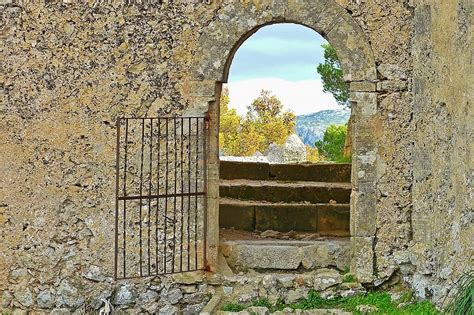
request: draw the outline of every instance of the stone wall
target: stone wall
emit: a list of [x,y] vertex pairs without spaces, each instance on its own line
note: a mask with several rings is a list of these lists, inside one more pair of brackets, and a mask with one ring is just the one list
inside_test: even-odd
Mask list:
[[474,231],[473,190],[472,192],[474,162],[473,157],[474,119],[473,100],[474,72],[472,55],[473,49],[473,1],[457,0],[459,1],[420,1],[415,11],[415,29],[413,42],[414,70],[414,96],[413,111],[414,129],[413,140],[414,144],[413,157],[413,244],[410,248],[409,256],[398,252],[400,262],[413,264],[415,269],[413,277],[409,277],[418,295],[438,300],[446,294],[446,288],[464,273],[474,269]]
[[[288,0],[216,1],[176,1],[172,4],[124,5],[119,0],[109,4],[73,4],[72,1],[0,5],[2,62],[0,116],[0,284],[1,308],[97,308],[101,298],[116,297],[124,283],[112,282],[115,166],[115,119],[120,116],[154,116],[161,114],[202,113],[203,109],[193,94],[193,83],[187,79],[192,72],[206,77],[206,69],[192,68],[203,54],[198,51],[201,35],[212,29],[219,20],[235,14],[234,5],[244,3],[254,10],[265,10],[265,3],[293,6],[299,1]],[[368,204],[376,209],[376,217],[366,219],[375,236],[368,237],[371,243],[360,244],[359,250],[374,251],[373,272],[377,279],[386,279],[400,267],[407,281],[413,284],[420,296],[432,297],[443,293],[428,293],[433,283],[442,289],[472,265],[472,249],[467,242],[472,234],[472,146],[472,77],[472,56],[472,4],[467,0],[446,1],[374,0],[367,1],[329,0],[339,3],[363,31],[369,43],[378,72],[372,84],[359,87],[363,95],[374,100],[377,114],[373,123],[375,134],[365,135],[377,139],[375,186],[366,187],[374,197]],[[225,63],[231,51],[221,51],[209,41],[209,50],[222,57],[216,64]],[[152,283],[138,282],[135,297],[149,290]],[[209,293],[206,288],[196,288],[202,295],[194,304],[202,303]],[[173,305],[163,292],[159,307]],[[253,24],[251,17],[236,16],[242,24]],[[363,133],[364,124],[355,122],[355,127]],[[214,92],[215,82],[210,82],[209,89]],[[228,36],[225,29],[220,29],[222,37]]]

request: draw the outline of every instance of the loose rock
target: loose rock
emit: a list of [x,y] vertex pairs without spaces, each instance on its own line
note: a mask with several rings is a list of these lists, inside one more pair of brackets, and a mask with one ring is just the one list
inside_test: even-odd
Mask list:
[[125,284],[127,285],[122,285],[115,293],[112,299],[114,305],[125,305],[130,304],[134,301],[135,295],[133,291],[133,287],[129,284]]
[[323,290],[335,285],[342,283],[343,280],[341,275],[337,271],[330,269],[321,269],[316,272],[314,282],[314,289],[320,291],[318,290]]

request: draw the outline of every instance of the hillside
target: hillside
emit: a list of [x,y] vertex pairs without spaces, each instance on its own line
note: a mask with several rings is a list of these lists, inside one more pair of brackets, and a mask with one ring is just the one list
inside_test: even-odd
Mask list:
[[314,143],[318,140],[322,140],[324,133],[326,129],[329,125],[334,124],[339,125],[347,123],[350,116],[350,109],[342,109],[340,110],[325,110],[310,114],[298,116],[296,118],[296,131],[298,135],[305,144],[309,145],[314,147]]

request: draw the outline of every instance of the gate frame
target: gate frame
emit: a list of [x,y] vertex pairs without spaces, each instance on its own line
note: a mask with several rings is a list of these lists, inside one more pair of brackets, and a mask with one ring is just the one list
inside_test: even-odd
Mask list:
[[210,23],[200,36],[191,71],[183,79],[183,97],[197,106],[187,110],[191,113],[209,114],[210,124],[208,135],[208,187],[207,191],[208,217],[208,233],[207,266],[210,271],[218,271],[219,231],[219,147],[218,139],[219,127],[219,102],[223,83],[227,82],[230,66],[235,53],[242,43],[260,28],[268,25],[280,23],[290,23],[299,24],[310,28],[322,35],[335,48],[342,65],[345,81],[350,83],[353,145],[351,211],[351,272],[362,282],[373,282],[376,265],[375,250],[377,192],[377,163],[379,159],[378,145],[380,136],[377,127],[380,120],[377,108],[378,101],[376,64],[370,44],[362,29],[347,11],[333,0],[263,0],[257,5],[252,1],[240,1],[231,6],[222,8],[223,13]]
[[[115,206],[114,241],[114,280],[119,280],[150,277],[203,270],[207,269],[207,223],[208,219],[207,210],[207,155],[209,150],[207,145],[209,121],[209,116],[160,116],[156,117],[117,117],[116,126]],[[158,257],[158,214],[164,210],[159,207],[159,199],[165,199],[165,206],[168,202],[168,198],[174,198],[174,219],[178,210],[177,205],[177,200],[181,196],[181,207],[180,260],[180,269],[175,271],[174,260],[176,255],[174,247],[171,270],[167,272],[166,249],[163,256]],[[127,207],[125,202],[129,201],[140,200],[139,210],[140,214],[139,227],[139,242],[140,246],[139,275],[127,276],[126,267],[127,262],[126,239],[126,219]],[[133,178],[133,174],[127,171],[132,162],[127,160],[128,152],[129,136],[134,136],[129,130],[129,121],[136,121],[141,122],[141,159],[141,166],[139,178],[140,192],[131,195],[127,195],[127,174]],[[144,221],[142,219],[142,200],[148,201],[148,220],[151,212],[155,213],[155,264],[155,268],[151,268],[151,224],[149,220],[144,228],[148,227],[148,242],[145,246],[147,260],[142,257],[142,229]],[[190,236],[189,226],[190,220],[191,198],[195,199],[194,214],[194,269],[190,268]],[[202,231],[199,236],[203,236],[202,242],[201,267],[199,267],[198,256],[198,201],[199,197],[203,197],[203,214]],[[187,269],[183,270],[183,244],[184,208],[183,201],[186,196],[188,198],[187,221]],[[163,136],[166,147],[165,166],[166,164],[165,192],[161,192],[160,165],[163,161],[160,157],[161,150],[160,146]],[[149,177],[148,190],[143,190],[144,179],[143,175],[145,146],[149,153],[149,165],[144,177]],[[188,158],[188,193],[184,189],[184,149],[188,145],[188,150],[186,154]],[[168,175],[172,176],[172,171],[168,172],[169,160],[174,168],[174,193],[168,193],[168,187],[172,185],[168,180]],[[174,157],[168,155],[168,147],[171,138],[173,140],[175,152]],[[177,191],[177,165],[179,165],[181,178],[180,191]],[[199,148],[201,148],[202,168],[202,175],[198,178],[199,166]],[[188,140],[184,141],[184,128],[186,120],[188,124]],[[152,158],[153,144],[157,144],[158,156],[154,159]],[[158,175],[156,181],[157,187],[152,189],[151,181],[154,174]],[[119,236],[123,242],[122,255],[119,254]],[[122,120],[124,124],[124,146],[121,140]],[[154,140],[153,129],[156,120],[158,134]],[[180,136],[180,156],[177,155],[178,140],[177,136],[178,132]],[[151,210],[151,200],[157,200],[156,210]],[[195,144],[195,160],[191,159],[192,144]],[[191,174],[195,175],[193,182],[195,191],[191,192]],[[198,180],[203,180],[202,191],[198,191]],[[164,271],[159,273],[158,262],[163,263]],[[169,133],[173,128],[169,128],[169,120],[174,122],[174,132]],[[121,256],[123,271],[119,272],[119,256]],[[150,125],[150,136],[145,134],[148,121]],[[161,121],[165,121],[166,133],[161,132],[162,125]],[[123,217],[123,230],[119,232],[119,222]],[[196,124],[196,134],[192,133],[193,120]],[[147,271],[143,272],[143,265],[146,261],[148,266]],[[174,239],[172,244],[176,245],[176,233],[174,229],[173,233]],[[122,165],[120,158],[123,147],[124,160]],[[191,136],[196,136],[195,142],[191,142]],[[120,206],[123,202],[123,212],[120,213]],[[166,248],[166,225],[164,247]],[[180,119],[180,128],[177,128],[177,123]],[[196,168],[190,167],[192,162]],[[167,213],[166,205],[165,210],[164,218]],[[144,143],[149,139],[149,145]]]

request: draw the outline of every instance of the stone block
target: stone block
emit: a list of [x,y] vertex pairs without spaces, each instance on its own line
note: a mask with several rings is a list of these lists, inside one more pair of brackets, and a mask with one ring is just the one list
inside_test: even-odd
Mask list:
[[269,180],[270,168],[269,163],[238,162],[232,161],[220,161],[220,179],[225,179],[229,180],[236,179],[261,180]]
[[265,315],[269,314],[269,312],[268,308],[264,307],[253,306],[248,308],[247,307],[246,311],[253,315]]
[[353,192],[351,196],[351,236],[359,236],[363,237],[374,236],[376,231],[376,204],[377,200],[376,193],[376,187],[374,183],[361,183]]
[[292,304],[297,302],[306,298],[309,292],[309,289],[307,288],[298,288],[288,291],[288,292],[286,296],[285,301],[287,304]]
[[383,63],[379,65],[378,65],[377,69],[381,76],[390,80],[395,80],[397,79],[406,80],[408,77],[406,72],[407,70],[400,66],[395,64],[391,64]]
[[351,267],[351,273],[355,275],[358,280],[363,283],[368,283],[374,280],[374,273],[373,264],[374,254],[373,247],[374,237],[361,237],[353,236],[351,239],[352,254]]
[[335,266],[341,270],[348,266],[350,258],[350,252],[349,250],[350,246],[349,242],[344,241],[330,241],[318,242],[317,244],[300,247],[300,251],[302,266],[306,269],[322,268],[330,266]]
[[375,92],[377,88],[377,84],[375,82],[365,81],[358,81],[354,82],[351,82],[350,85],[350,91],[355,92]]
[[350,182],[351,164],[275,164],[270,164],[270,178],[274,180],[293,181],[291,180],[304,181],[327,182]]
[[[350,205],[330,205],[321,205],[318,209],[318,233],[327,236],[333,234],[335,232],[342,233],[346,232],[347,233],[342,235],[348,236],[350,232]],[[342,234],[337,234],[340,236]]]
[[408,86],[408,82],[404,80],[386,80],[377,83],[377,90],[380,91],[404,91],[406,90]]
[[355,103],[356,103],[353,108],[353,111],[357,119],[365,119],[377,113],[377,93],[367,92],[350,92],[350,100]]
[[338,271],[331,269],[327,269],[323,268],[316,271],[315,275],[314,284],[314,289],[318,291],[324,290],[328,288],[339,284],[343,282],[343,280],[342,276]]
[[276,245],[262,245],[240,244],[235,244],[227,260],[230,266],[235,268],[268,269],[273,269],[294,270],[298,268],[301,262],[301,259],[298,247],[294,246]]
[[[323,33],[325,29],[325,21],[321,20],[318,16],[324,15],[324,10],[327,0],[289,0],[287,8],[286,17],[289,20],[298,20],[302,16],[308,16],[308,23],[311,19],[311,25],[308,25],[320,33]],[[328,13],[325,14],[328,15]]]
[[219,227],[224,228],[233,228],[246,231],[255,231],[255,208],[253,205],[246,203],[227,203],[221,200],[219,207]]
[[279,204],[259,204],[255,206],[255,229],[260,231],[273,230],[283,232],[287,232],[292,230],[297,231],[317,231],[318,207],[314,205],[288,204],[281,205]]
[[[344,79],[347,81],[373,81],[377,80],[377,74],[375,66],[375,62],[372,53],[371,48],[365,40],[353,40],[356,38],[364,38],[365,36],[360,28],[354,20],[349,15],[341,14],[342,18],[336,19],[337,23],[335,23],[333,27],[329,29],[327,36],[328,39],[338,52],[338,56],[344,68]],[[330,11],[332,6],[338,6],[334,1],[328,1],[328,7]],[[324,16],[327,10],[323,14]]]

